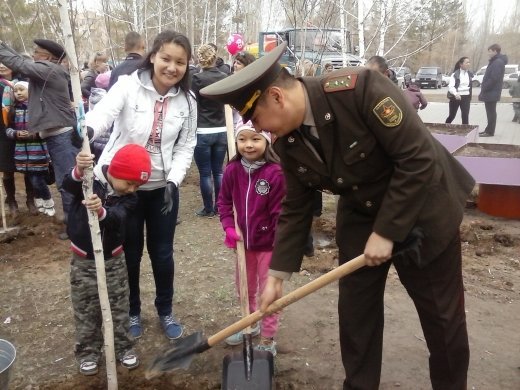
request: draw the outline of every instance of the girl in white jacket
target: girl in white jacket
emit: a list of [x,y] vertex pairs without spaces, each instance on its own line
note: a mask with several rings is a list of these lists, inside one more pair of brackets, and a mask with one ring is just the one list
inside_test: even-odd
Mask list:
[[179,33],[169,30],[160,33],[155,39],[152,48],[137,71],[128,76],[121,76],[105,97],[86,117],[86,123],[93,131],[93,140],[113,127],[112,133],[95,169],[98,173],[107,166],[116,152],[123,146],[132,143],[144,146],[150,155],[152,163],[151,179],[137,191],[139,200],[138,205],[128,222],[124,248],[128,272],[130,291],[130,332],[136,339],[142,335],[139,281],[140,264],[144,245],[144,227],[146,223],[146,240],[155,280],[156,290],[155,304],[160,322],[167,337],[174,340],[182,336],[183,328],[175,318],[172,311],[174,268],[173,253],[173,243],[178,210],[178,189],[191,163],[196,140],[196,130],[197,106],[189,91],[188,82],[188,66],[192,50],[188,38]]

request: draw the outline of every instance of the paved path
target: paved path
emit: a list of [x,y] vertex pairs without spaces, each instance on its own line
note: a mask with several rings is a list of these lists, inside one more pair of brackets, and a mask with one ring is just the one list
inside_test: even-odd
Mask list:
[[[512,103],[498,103],[497,108],[497,125],[494,137],[480,137],[478,143],[509,144],[520,145],[520,123],[512,123],[513,113]],[[432,102],[423,110],[419,111],[420,116],[424,122],[439,123],[444,123],[449,111],[448,103],[440,103]],[[479,102],[471,104],[469,116],[469,125],[479,125],[479,131],[483,131],[487,124],[487,119],[484,104]],[[460,109],[452,124],[461,124]]]

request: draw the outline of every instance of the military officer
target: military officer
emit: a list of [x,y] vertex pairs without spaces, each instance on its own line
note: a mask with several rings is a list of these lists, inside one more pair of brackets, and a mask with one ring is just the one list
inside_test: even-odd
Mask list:
[[[337,211],[337,242],[341,264],[363,252],[368,266],[340,280],[338,305],[342,359],[346,374],[343,389],[377,389],[380,381],[384,315],[383,297],[388,270],[393,262],[402,282],[416,306],[430,353],[429,365],[432,385],[435,390],[465,389],[469,356],[464,303],[459,230],[466,199],[474,185],[474,180],[456,160],[431,135],[404,96],[389,80],[378,72],[360,67],[343,69],[320,77],[293,78],[277,61],[285,49],[284,43],[235,75],[201,90],[201,94],[232,106],[247,120],[251,119],[258,130],[264,129],[276,135],[275,150],[279,154],[286,179],[287,193],[278,223],[269,279],[262,297],[262,309],[281,296],[283,282],[300,269],[304,247],[312,222],[312,199],[315,189],[327,190],[340,195]],[[425,236],[416,262],[391,259],[394,244],[404,242],[413,229],[421,229]]]

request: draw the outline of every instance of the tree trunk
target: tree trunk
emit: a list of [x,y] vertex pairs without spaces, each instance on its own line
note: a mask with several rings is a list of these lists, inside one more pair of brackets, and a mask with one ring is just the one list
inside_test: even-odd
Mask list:
[[[103,322],[105,355],[106,356],[107,386],[109,390],[114,390],[118,389],[114,345],[114,337],[112,317],[106,281],[105,267],[99,223],[97,214],[89,210],[88,215],[91,236],[94,252],[96,268],[98,290]],[[73,42],[67,5],[66,0],[58,0],[60,10],[61,24],[64,37],[66,52],[69,60],[70,72],[75,107],[78,108],[78,104],[82,104],[79,73],[75,47]],[[83,188],[84,198],[86,199],[92,194],[93,184],[93,170],[90,168],[85,170],[85,175],[83,183]],[[87,136],[84,130],[84,122],[80,118],[83,137],[83,151],[90,152],[90,148]]]

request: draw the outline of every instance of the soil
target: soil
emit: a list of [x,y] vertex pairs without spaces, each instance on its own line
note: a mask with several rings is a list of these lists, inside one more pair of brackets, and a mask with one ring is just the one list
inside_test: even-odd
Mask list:
[[[3,237],[0,247],[0,338],[10,340],[17,348],[17,357],[11,372],[11,389],[106,389],[106,375],[103,368],[93,378],[80,375],[73,355],[74,331],[69,291],[69,243],[56,238],[62,227],[58,217],[31,216],[24,212],[16,222],[19,229]],[[520,221],[491,217],[468,208],[462,226],[464,275],[466,292],[466,306],[471,350],[468,389],[520,389],[520,361],[518,325],[520,321]],[[208,337],[240,318],[234,290],[234,254],[222,244],[223,235],[218,218],[196,218],[195,213],[201,206],[196,169],[192,168],[186,182],[181,188],[180,224],[175,235],[175,313],[185,326],[186,335],[200,330]],[[337,316],[337,288],[334,283],[283,310],[278,337],[278,355],[275,359],[275,381],[277,389],[340,389],[344,375],[339,352]],[[223,344],[197,355],[187,371],[180,371],[149,380],[144,375],[147,366],[155,355],[170,345],[160,329],[153,305],[154,289],[149,260],[145,253],[141,277],[144,335],[135,345],[143,365],[129,372],[118,366],[119,389],[219,389],[222,381],[223,358],[233,350]],[[392,267],[388,278],[385,306],[386,320],[381,389],[429,389],[428,352],[414,307]],[[324,214],[315,220],[316,255],[305,259],[301,272],[284,285],[288,292],[314,279],[337,265],[337,252],[334,242],[334,220],[335,198],[324,194]],[[23,199],[23,182],[17,177],[19,201]]]
[[520,146],[516,145],[500,144],[488,144],[468,143],[453,154],[456,156],[481,157],[517,159],[520,158]]

